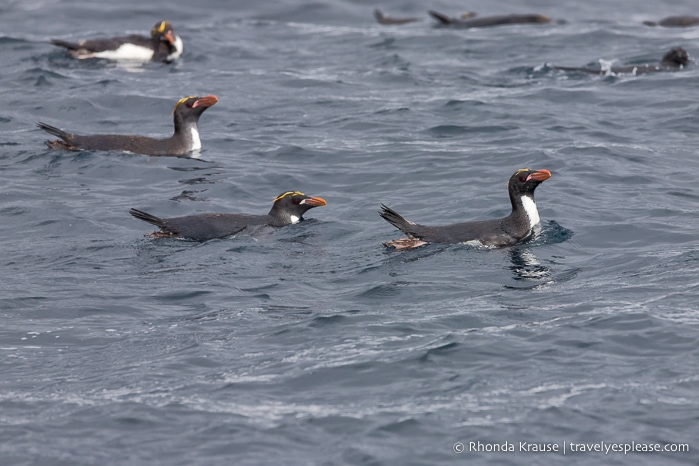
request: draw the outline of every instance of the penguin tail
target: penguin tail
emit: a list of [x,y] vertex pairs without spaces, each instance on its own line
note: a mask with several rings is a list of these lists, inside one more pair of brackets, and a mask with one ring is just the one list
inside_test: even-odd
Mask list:
[[38,122],[37,127],[55,136],[67,141],[70,138],[71,134],[57,128],[53,126],[46,124],[42,122]]
[[441,13],[437,12],[433,10],[429,10],[428,12],[431,16],[442,24],[444,25],[448,25],[452,23],[452,19],[447,16]]
[[129,212],[132,216],[141,220],[145,221],[161,228],[165,228],[166,226],[164,220],[151,214],[132,208],[131,208]]
[[128,212],[134,217],[152,224],[161,228],[161,230],[143,236],[157,238],[165,238],[178,237],[178,232],[173,230],[167,226],[167,224],[165,220],[145,212],[132,208]]
[[37,127],[61,139],[59,140],[48,140],[47,143],[48,148],[59,150],[69,150],[75,151],[80,150],[70,142],[73,140],[73,135],[57,128],[39,121]]
[[412,249],[419,247],[428,243],[428,242],[420,238],[418,234],[414,231],[417,226],[419,230],[420,226],[407,220],[395,211],[382,204],[379,215],[398,229],[405,233],[408,237],[392,240],[382,244],[387,247],[392,247],[397,250]]
[[400,230],[407,233],[410,230],[413,223],[407,220],[399,214],[390,208],[382,204],[379,214],[382,218]]
[[58,39],[51,39],[52,40],[50,42],[54,45],[58,46],[63,47],[70,50],[78,50],[81,48],[79,44],[62,40]]
[[378,23],[382,24],[384,23],[386,18],[384,14],[381,10],[377,8],[377,9],[374,10],[374,16]]

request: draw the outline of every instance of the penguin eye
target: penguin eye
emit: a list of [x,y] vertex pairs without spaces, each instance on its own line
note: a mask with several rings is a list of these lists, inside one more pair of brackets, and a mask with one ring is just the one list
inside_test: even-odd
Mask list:
[[523,183],[526,182],[526,177],[522,176],[520,176],[519,179],[519,181]]
[[297,198],[293,198],[292,202],[296,205],[300,204],[301,200]]

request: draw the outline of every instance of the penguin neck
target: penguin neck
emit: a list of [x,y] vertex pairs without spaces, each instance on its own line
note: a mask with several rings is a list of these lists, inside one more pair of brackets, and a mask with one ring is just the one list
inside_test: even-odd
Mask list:
[[175,114],[174,119],[174,125],[175,129],[173,137],[174,138],[184,141],[185,144],[188,150],[197,150],[201,149],[201,142],[198,127],[198,119],[184,119],[180,114]]
[[174,35],[174,43],[171,43],[164,41],[159,37],[153,37],[153,48],[155,52],[153,60],[160,61],[170,62],[180,57],[183,51],[183,41],[178,35]]
[[175,40],[174,44],[173,44],[168,47],[169,53],[167,57],[167,61],[171,61],[176,59],[180,57],[183,51],[183,42],[181,38],[177,35],[175,35]]
[[531,229],[540,223],[540,218],[533,193],[527,193],[529,194],[517,195],[511,195],[512,211],[511,217],[516,218],[521,218],[524,222]]
[[302,214],[292,214],[288,212],[282,210],[276,206],[273,206],[268,215],[273,219],[273,224],[278,225],[286,225],[295,224],[303,220]]

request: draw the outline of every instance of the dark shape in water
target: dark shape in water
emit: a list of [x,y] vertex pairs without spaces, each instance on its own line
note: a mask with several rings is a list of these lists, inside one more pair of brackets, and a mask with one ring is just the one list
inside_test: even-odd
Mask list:
[[51,44],[66,48],[70,56],[77,59],[96,58],[102,58],[118,60],[131,60],[163,62],[168,63],[178,58],[183,53],[183,44],[181,38],[175,34],[172,24],[167,21],[160,21],[152,28],[150,37],[133,34],[129,36],[90,40],[81,40],[77,42],[71,42],[59,39],[52,39]]
[[545,15],[537,14],[522,14],[500,15],[468,19],[453,18],[438,12],[431,10],[427,12],[439,22],[439,26],[455,28],[470,28],[489,27],[505,25],[520,24],[535,24],[550,23],[554,21]]
[[554,69],[565,71],[573,71],[599,75],[616,74],[624,74],[626,73],[635,75],[659,72],[678,71],[684,69],[689,61],[689,56],[685,49],[681,47],[675,47],[666,53],[659,64],[641,64],[635,65],[613,66],[608,69],[598,68],[600,69],[581,67],[573,67],[553,66]]
[[509,216],[499,219],[466,222],[443,226],[425,226],[408,221],[396,212],[382,204],[381,217],[406,234],[409,238],[397,239],[384,243],[385,246],[399,249],[412,249],[428,243],[463,243],[475,241],[484,246],[497,247],[510,246],[531,236],[533,228],[540,224],[540,220],[534,197],[534,191],[540,183],[551,177],[551,173],[546,169],[536,170],[525,168],[516,171],[510,178],[508,184],[508,190],[513,212]]
[[650,26],[677,27],[689,27],[699,25],[699,17],[695,16],[670,16],[663,19],[658,22],[648,21],[644,21],[643,24]]
[[174,125],[174,135],[165,139],[156,139],[144,136],[103,134],[95,135],[79,135],[66,132],[57,128],[41,122],[36,126],[61,139],[47,141],[47,146],[52,149],[77,151],[86,150],[101,150],[124,151],[146,155],[161,156],[184,156],[201,148],[201,141],[199,136],[198,123],[201,114],[208,108],[214,105],[218,100],[216,96],[211,95],[203,97],[197,97],[191,96],[180,99],[176,104],[173,111]]
[[305,212],[314,207],[326,205],[326,201],[319,197],[310,197],[298,191],[289,191],[281,194],[274,199],[274,203],[268,214],[264,215],[214,213],[170,218],[160,218],[136,209],[130,209],[130,214],[137,218],[158,226],[161,230],[144,236],[157,238],[170,237],[203,241],[230,236],[238,233],[249,227],[266,225],[276,227],[281,227],[297,223],[302,220]]

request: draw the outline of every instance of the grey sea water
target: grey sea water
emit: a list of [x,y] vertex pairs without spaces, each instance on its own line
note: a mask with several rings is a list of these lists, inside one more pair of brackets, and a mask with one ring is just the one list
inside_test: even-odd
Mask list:
[[[644,27],[641,21],[694,12],[695,2],[509,1],[439,2],[294,1],[268,2],[84,2],[25,0],[0,4],[0,352],[0,465],[204,465],[699,464],[699,313],[698,190],[699,64],[677,73],[600,77],[556,71],[551,65],[654,62],[678,44],[699,58],[699,30]],[[401,236],[376,213],[383,202],[417,222],[439,224],[507,215],[509,208],[505,182],[515,169],[548,168],[554,175],[536,190],[543,229],[533,241],[500,251],[439,244],[404,252],[387,251],[380,243]],[[47,150],[37,120],[77,132],[170,135],[173,104],[183,96],[211,94],[220,100],[200,118],[203,149],[199,160],[98,152],[64,153]],[[131,206],[165,217],[208,212],[267,213],[273,197],[288,189],[326,198],[329,205],[309,211],[307,221],[285,229],[202,243],[143,237],[154,228],[128,215]],[[187,48],[179,63],[123,67],[102,61],[74,62],[48,41],[145,32],[159,19],[171,20]],[[427,8],[451,14],[543,13],[566,23],[454,31],[435,28]],[[593,447],[688,444],[690,452],[583,452],[571,444]],[[394,16],[418,16],[422,21],[392,28],[374,23],[375,6]],[[559,452],[523,452],[520,442],[534,443]]]

